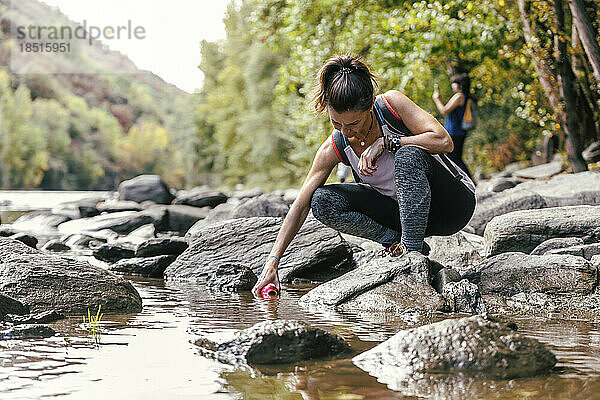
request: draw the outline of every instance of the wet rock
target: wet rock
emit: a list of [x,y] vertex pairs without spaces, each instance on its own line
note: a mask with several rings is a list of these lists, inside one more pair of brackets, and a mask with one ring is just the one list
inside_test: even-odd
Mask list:
[[486,314],[486,308],[478,288],[476,285],[471,283],[468,280],[464,279],[458,282],[449,282],[443,287],[442,294],[448,305],[451,312],[459,313],[482,314]]
[[419,327],[401,331],[383,343],[353,358],[353,363],[383,383],[393,388],[409,385],[411,381],[422,379],[424,374],[431,373],[450,372],[454,374],[462,371],[503,378],[518,378],[532,376],[549,371],[557,362],[555,356],[539,341],[521,335],[505,325],[489,321],[480,316],[475,316],[458,319],[451,319]]
[[200,353],[204,356],[216,359],[221,362],[241,367],[249,365],[274,364],[288,364],[300,361],[328,358],[350,352],[350,348],[344,340],[320,329],[311,327],[305,323],[299,321],[281,320],[260,322],[249,328],[234,333],[232,338],[221,339],[201,338],[194,343],[200,347]]
[[173,204],[177,204],[198,207],[208,207],[213,208],[220,204],[225,203],[228,198],[225,194],[201,187],[195,188],[189,191],[178,193],[177,198],[173,200]]
[[166,224],[167,215],[165,210],[158,208],[153,208],[138,212],[128,211],[104,214],[95,217],[87,218],[83,218],[66,222],[58,226],[58,230],[64,234],[70,234],[109,229],[117,233],[127,234],[144,225],[152,224],[160,231]]
[[9,238],[19,241],[30,247],[35,249],[38,243],[38,239],[35,237],[31,235],[24,233],[19,233],[15,234]]
[[43,246],[41,250],[43,251],[56,252],[62,252],[71,250],[71,248],[60,240],[56,239],[54,239],[49,241]]
[[286,217],[289,207],[281,196],[269,194],[250,199],[237,206],[232,212],[232,218],[264,217]]
[[513,176],[514,176],[526,179],[547,179],[552,177],[560,173],[565,169],[564,165],[562,161],[552,161],[554,162],[547,163],[532,167],[531,167],[513,172]]
[[575,246],[564,248],[550,250],[545,254],[568,254],[582,257],[590,261],[594,256],[600,255],[600,243],[594,243],[592,244],[587,244]]
[[29,312],[28,308],[19,301],[7,296],[0,292],[0,320],[2,320],[9,314],[14,314],[23,315]]
[[132,179],[121,182],[118,189],[119,193],[119,199],[127,201],[128,200],[140,203],[144,201],[149,200],[159,204],[170,204],[174,198],[169,189],[168,185],[157,175],[141,175]]
[[169,237],[165,238],[156,238],[150,239],[141,244],[135,249],[135,257],[149,257],[163,255],[173,255],[177,256],[184,252],[188,248],[188,244],[185,239],[178,237]]
[[46,338],[54,336],[56,333],[52,328],[42,325],[17,325],[4,330],[0,330],[0,340],[17,340],[37,338]]
[[442,293],[443,287],[448,283],[453,282],[457,282],[461,280],[461,275],[455,270],[451,268],[443,268],[434,274],[432,281],[432,286],[438,293]]
[[[418,272],[427,269],[427,259],[423,256],[416,252],[411,252],[406,257],[393,261],[377,257],[363,260],[363,263],[353,270],[337,278],[322,284],[313,289],[299,299],[299,303],[303,306],[333,307],[338,306],[358,296],[386,283],[391,282],[400,275],[415,272],[414,276],[418,276]],[[427,277],[425,272],[422,277],[413,277],[414,282],[427,283]],[[392,285],[399,289],[401,285]],[[437,294],[431,287],[431,292]],[[414,293],[415,298],[420,294]]]
[[101,202],[97,204],[97,210],[101,213],[111,213],[127,211],[141,211],[144,209],[140,203],[133,201],[118,201],[114,200],[112,201],[107,201]]
[[0,238],[0,291],[29,307],[31,312],[37,313],[42,311],[53,310],[64,313],[84,313],[88,308],[95,309],[101,304],[102,310],[108,313],[119,313],[140,312],[142,299],[130,283],[115,275],[101,268],[93,266],[86,262],[74,260],[63,256],[43,253],[10,239]]
[[111,263],[116,262],[123,259],[131,258],[135,257],[135,252],[133,248],[129,247],[124,247],[123,245],[103,244],[93,249],[93,255],[98,259],[107,262]]
[[483,237],[461,231],[449,236],[434,236],[427,238],[431,251],[429,255],[430,260],[435,261],[444,266],[455,270],[461,273],[480,263],[483,259],[484,247],[484,241]]
[[224,264],[217,267],[215,271],[210,275],[207,281],[207,286],[213,289],[225,291],[250,291],[257,282],[258,280],[256,275],[251,269],[246,266],[235,264]]
[[24,315],[7,315],[4,321],[15,325],[32,324],[46,324],[67,318],[64,315],[53,310],[49,310],[41,313]]
[[582,153],[582,155],[585,161],[589,163],[594,163],[600,161],[600,140],[589,145]]
[[[572,293],[587,294],[591,293],[597,282],[597,269],[588,261],[581,257],[566,255],[551,255],[547,254],[540,256],[516,253],[504,253],[490,258],[480,267],[478,287],[482,294],[498,294],[511,296],[520,292],[559,293]],[[468,279],[472,281],[478,279],[470,275]]]
[[139,275],[152,278],[163,278],[164,271],[169,265],[175,261],[176,256],[172,255],[160,255],[160,256],[137,258],[133,258],[123,259],[110,266],[108,269],[114,272],[130,275]]
[[518,251],[526,253],[530,253],[540,244],[548,239],[560,237],[581,237],[594,231],[598,226],[600,219],[600,206],[570,206],[568,207],[559,207],[536,210],[528,210],[518,211],[496,217],[489,223],[484,234],[485,242],[485,253],[488,257],[502,253]]
[[[259,275],[263,265],[272,248],[282,222],[281,218],[263,217],[257,217],[224,221],[202,228],[192,236],[189,231],[186,236],[190,245],[165,272],[165,278],[176,279],[204,280],[220,264],[235,263],[250,266],[255,274]],[[312,217],[309,217],[291,243],[279,265],[279,276],[282,282],[288,282],[297,277],[315,280],[324,280],[339,275],[350,267],[350,246],[341,237],[338,232],[323,225]]]
[[561,237],[562,238],[555,238],[549,239],[545,241],[538,245],[535,249],[531,251],[530,255],[542,255],[551,250],[560,249],[584,244],[583,239],[575,237],[570,237],[565,238]]
[[591,171],[579,173],[559,175],[547,181],[533,181],[525,182],[511,189],[505,190],[499,193],[482,197],[478,188],[478,202],[473,216],[469,224],[477,234],[482,235],[488,222],[497,216],[520,210],[581,205],[600,205],[600,173]]

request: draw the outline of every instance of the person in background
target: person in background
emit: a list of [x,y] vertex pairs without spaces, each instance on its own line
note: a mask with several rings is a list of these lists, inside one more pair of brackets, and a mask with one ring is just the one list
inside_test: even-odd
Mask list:
[[442,100],[438,85],[434,85],[433,99],[439,112],[445,116],[445,127],[452,139],[454,144],[454,150],[447,155],[453,161],[472,178],[471,173],[463,160],[463,154],[464,144],[467,134],[461,125],[466,109],[467,101],[470,96],[470,79],[468,75],[463,73],[455,75],[451,77],[451,86],[454,93],[446,105]]

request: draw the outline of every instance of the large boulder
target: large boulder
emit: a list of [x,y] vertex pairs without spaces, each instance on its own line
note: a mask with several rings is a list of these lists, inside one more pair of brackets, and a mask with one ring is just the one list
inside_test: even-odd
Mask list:
[[592,292],[597,283],[597,269],[588,261],[581,257],[566,255],[547,255],[538,256],[515,252],[513,253],[505,253],[489,258],[480,268],[479,272],[465,276],[470,280],[476,282],[482,294],[496,294],[511,296],[519,292],[558,293],[569,293],[588,294]]
[[31,312],[54,310],[65,313],[84,314],[88,309],[95,310],[101,303],[103,312],[112,313],[121,313],[140,312],[142,299],[130,283],[115,275],[101,268],[93,266],[86,262],[73,260],[62,256],[45,254],[10,239],[0,238],[0,291],[28,306]]
[[[165,278],[173,279],[205,280],[220,264],[237,263],[250,266],[255,274],[259,275],[263,265],[273,246],[282,222],[281,218],[265,217],[255,217],[223,221],[203,228],[191,235],[186,235],[190,245],[165,272]],[[281,259],[279,267],[279,277],[284,282],[288,282],[297,277],[318,280],[325,280],[337,275],[351,267],[351,249],[348,243],[342,239],[338,232],[325,226],[311,216],[305,222]]]
[[496,217],[487,226],[484,234],[485,242],[485,254],[489,257],[500,253],[518,251],[528,253],[532,251],[540,244],[548,239],[560,237],[581,237],[589,235],[597,229],[600,218],[600,206],[568,206],[542,209],[517,211]]
[[423,374],[448,372],[454,374],[462,372],[502,378],[521,378],[548,372],[557,362],[556,357],[537,340],[523,336],[507,326],[487,320],[480,316],[457,319],[450,319],[420,327],[403,330],[377,346],[353,358],[353,363],[396,391],[410,385],[411,381],[423,378]]
[[256,324],[249,328],[236,332],[229,338],[220,335],[219,338],[202,337],[194,343],[199,346],[200,353],[204,356],[216,359],[221,362],[241,367],[252,365],[271,364],[287,364],[309,360],[327,358],[350,352],[350,348],[344,340],[337,336],[326,332],[318,328],[311,327],[304,322],[287,320],[268,320]]
[[138,212],[132,211],[127,211],[105,214],[89,218],[83,218],[66,222],[59,225],[58,230],[64,234],[68,234],[97,231],[108,229],[118,233],[125,234],[130,233],[143,225],[152,224],[160,231],[165,226],[167,217],[166,210],[159,208],[154,208]]
[[199,207],[208,207],[213,208],[220,204],[225,203],[228,198],[225,194],[202,187],[198,187],[188,191],[183,191],[178,193],[177,197],[173,200],[173,204],[178,204]]
[[127,201],[128,200],[140,203],[149,200],[159,204],[170,204],[174,198],[169,189],[168,185],[157,175],[141,175],[132,179],[121,182],[118,189],[119,193],[119,199]]
[[559,175],[547,181],[533,181],[525,182],[515,187],[493,195],[488,191],[485,197],[478,196],[478,202],[473,216],[469,224],[478,235],[483,234],[487,223],[497,216],[520,210],[581,205],[600,205],[600,173],[592,171],[588,171],[579,173]]

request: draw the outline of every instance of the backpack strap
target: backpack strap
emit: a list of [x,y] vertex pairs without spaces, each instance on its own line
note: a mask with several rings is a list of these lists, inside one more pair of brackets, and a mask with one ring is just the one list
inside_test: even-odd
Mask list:
[[332,144],[337,155],[339,160],[345,165],[350,166],[354,179],[355,183],[360,183],[361,181],[359,174],[355,171],[350,162],[347,155],[344,150],[349,144],[348,139],[337,129],[333,131],[332,136]]
[[[378,95],[376,99],[374,107],[378,116],[383,124],[387,125],[388,129],[394,133],[404,136],[413,136],[414,134],[406,126],[399,115],[397,114],[389,104],[384,95]],[[460,181],[462,180],[462,176],[450,161],[445,153],[439,155],[440,159],[455,178]]]

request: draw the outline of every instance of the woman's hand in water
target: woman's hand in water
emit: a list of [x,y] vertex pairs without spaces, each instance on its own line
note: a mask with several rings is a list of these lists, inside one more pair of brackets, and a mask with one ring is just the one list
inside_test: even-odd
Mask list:
[[383,137],[380,137],[372,144],[361,154],[360,159],[358,165],[358,171],[361,175],[366,176],[370,176],[376,171],[377,167],[375,163],[378,157],[382,154],[383,150]]
[[260,298],[260,293],[261,289],[271,283],[275,284],[278,291],[280,291],[280,283],[278,275],[278,267],[279,261],[273,257],[269,257],[266,262],[264,266],[260,276],[257,282],[252,289],[252,293],[256,298]]

